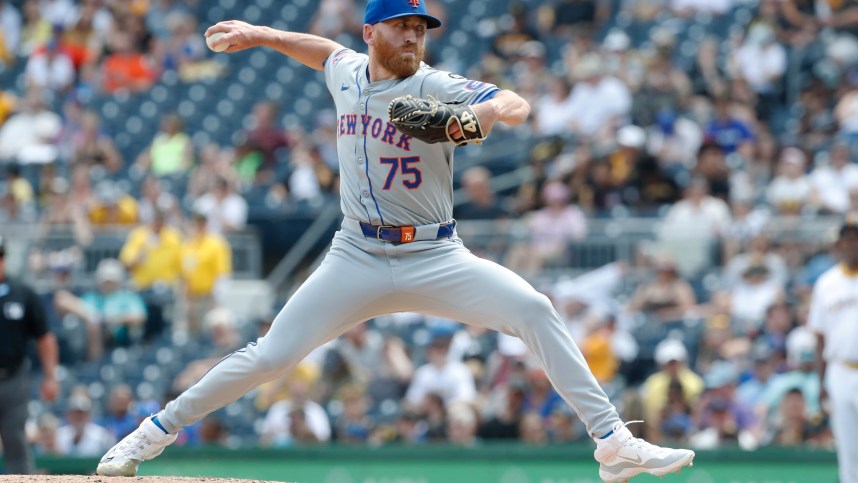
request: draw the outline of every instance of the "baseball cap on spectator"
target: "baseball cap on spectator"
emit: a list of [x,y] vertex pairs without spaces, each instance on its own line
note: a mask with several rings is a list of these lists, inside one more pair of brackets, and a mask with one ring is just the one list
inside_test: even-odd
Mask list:
[[764,344],[758,344],[752,347],[751,354],[751,358],[753,362],[758,363],[768,362],[771,358],[773,354],[772,349],[768,345]]
[[711,367],[704,377],[704,382],[707,389],[714,389],[723,387],[728,385],[733,384],[737,381],[737,376],[735,368],[729,362],[723,361],[716,361]]
[[746,42],[751,45],[762,45],[770,43],[774,38],[775,32],[767,23],[757,22],[750,27],[746,38]]
[[68,404],[68,411],[77,411],[88,412],[91,410],[92,406],[91,400],[85,396],[78,394],[76,394],[69,399]]
[[835,38],[826,48],[826,53],[829,58],[841,66],[851,66],[858,63],[858,43],[852,35],[843,35]]
[[816,338],[810,331],[802,331],[788,338],[786,345],[787,357],[788,362],[793,366],[797,366],[803,363],[814,362],[816,355]]
[[656,48],[670,48],[674,46],[676,42],[676,35],[669,29],[665,27],[658,27],[653,29],[651,34],[650,39]]
[[545,57],[546,51],[545,45],[538,41],[532,40],[523,43],[519,48],[519,54],[521,57],[540,58]]
[[587,79],[592,77],[596,77],[602,74],[603,70],[603,65],[599,56],[595,54],[587,54],[577,64],[574,69],[577,79]]
[[96,281],[99,283],[108,282],[112,282],[121,283],[124,279],[124,267],[117,259],[102,259],[99,263],[96,269],[95,274]]
[[234,327],[236,322],[234,314],[229,309],[222,307],[217,307],[205,313],[204,320],[204,325],[208,330],[212,330],[217,327],[229,328]]
[[619,129],[617,133],[617,141],[620,146],[638,149],[643,149],[646,144],[646,133],[643,128],[635,125],[626,125]]
[[449,344],[456,331],[456,327],[451,325],[444,324],[435,326],[430,329],[430,345],[437,346],[444,346]]
[[48,268],[55,273],[69,273],[74,267],[78,258],[73,249],[66,249],[48,254]]
[[687,350],[681,341],[674,339],[665,339],[658,344],[655,349],[654,358],[657,364],[664,365],[672,361],[676,361],[683,362],[687,361],[688,355]]
[[372,25],[391,19],[415,15],[422,17],[427,20],[427,28],[431,29],[440,27],[442,23],[439,19],[427,13],[425,0],[369,0],[365,12],[364,23]]
[[608,33],[603,42],[604,48],[611,52],[623,51],[629,48],[630,44],[630,39],[626,33],[619,29],[614,28]]
[[53,194],[61,195],[69,193],[70,186],[69,182],[64,178],[58,176],[53,178],[50,183],[50,189]]
[[95,195],[98,202],[104,205],[110,205],[115,204],[119,201],[120,193],[118,189],[109,181],[103,181],[96,186]]

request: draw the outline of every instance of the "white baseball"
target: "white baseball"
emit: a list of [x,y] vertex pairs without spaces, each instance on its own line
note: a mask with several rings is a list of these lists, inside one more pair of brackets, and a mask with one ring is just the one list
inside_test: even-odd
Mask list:
[[214,46],[214,43],[225,34],[221,32],[217,32],[207,37],[206,38],[206,43],[209,49],[215,52],[222,52],[229,48],[230,44],[228,43],[224,43],[218,46]]

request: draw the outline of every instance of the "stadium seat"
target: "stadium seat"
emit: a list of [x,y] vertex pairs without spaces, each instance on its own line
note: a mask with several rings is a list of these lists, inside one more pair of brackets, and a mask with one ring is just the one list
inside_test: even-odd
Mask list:
[[298,17],[298,9],[296,6],[289,3],[285,3],[281,10],[280,14],[282,19],[286,22],[291,22],[295,21]]
[[259,22],[262,18],[262,12],[257,5],[248,5],[242,13],[242,19],[246,22],[254,24]]

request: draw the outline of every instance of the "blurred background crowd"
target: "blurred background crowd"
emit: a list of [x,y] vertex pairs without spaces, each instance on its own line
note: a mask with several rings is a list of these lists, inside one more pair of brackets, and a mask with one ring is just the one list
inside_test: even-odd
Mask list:
[[[529,122],[514,129],[499,126],[484,145],[459,149],[454,173],[460,234],[474,252],[515,269],[551,298],[624,420],[643,419],[645,424],[630,427],[650,440],[700,447],[833,444],[816,371],[814,336],[805,328],[812,284],[836,260],[830,228],[858,203],[858,4],[844,0],[434,0],[427,7],[447,24],[430,35],[427,63],[519,92],[534,108]],[[56,403],[31,402],[30,439],[41,454],[98,456],[219,360],[265,332],[290,289],[278,282],[262,309],[235,295],[236,280],[266,277],[319,215],[338,203],[337,120],[321,76],[269,50],[217,56],[206,50],[201,32],[217,21],[233,18],[319,34],[361,51],[362,1],[113,0],[0,0],[0,232],[7,237],[8,270],[36,284],[60,343],[62,396]],[[421,444],[447,442],[464,445],[510,439],[533,445],[587,441],[586,431],[518,339],[417,314],[397,314],[370,321],[314,352],[298,367],[181,433],[179,445]],[[329,239],[329,226],[289,275],[299,282]]]

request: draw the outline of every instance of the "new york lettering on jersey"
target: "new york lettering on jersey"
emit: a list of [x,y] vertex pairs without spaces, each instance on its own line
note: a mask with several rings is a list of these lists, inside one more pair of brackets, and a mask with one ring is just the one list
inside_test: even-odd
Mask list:
[[325,64],[326,83],[334,99],[338,115],[338,152],[340,164],[342,210],[346,216],[370,223],[399,226],[443,223],[452,220],[453,166],[454,146],[449,143],[427,144],[401,133],[388,121],[387,107],[393,98],[408,94],[423,97],[430,95],[439,99],[474,104],[490,99],[499,91],[496,86],[434,69],[423,63],[415,75],[408,78],[371,82],[368,76],[368,56],[346,49],[333,52]]
[[338,125],[338,137],[347,136],[370,136],[383,142],[406,151],[411,151],[411,136],[399,132],[394,125],[385,119],[379,118],[375,118],[371,115],[361,114],[343,114],[339,116]]

